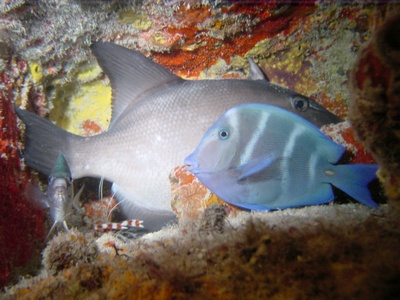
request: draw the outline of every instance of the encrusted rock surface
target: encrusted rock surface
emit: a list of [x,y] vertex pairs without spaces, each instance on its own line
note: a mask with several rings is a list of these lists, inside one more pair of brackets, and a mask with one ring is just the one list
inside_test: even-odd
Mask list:
[[377,30],[371,40],[361,51],[357,63],[352,72],[352,103],[349,118],[359,138],[374,157],[380,166],[380,177],[384,185],[388,198],[394,201],[392,205],[400,207],[400,39],[397,33],[400,29],[400,11],[399,15],[390,16],[383,26]]

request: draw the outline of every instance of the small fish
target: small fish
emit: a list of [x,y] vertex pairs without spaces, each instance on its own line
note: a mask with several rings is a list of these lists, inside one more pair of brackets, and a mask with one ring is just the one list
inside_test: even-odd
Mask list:
[[332,184],[365,205],[378,209],[379,207],[373,200],[367,187],[368,183],[376,177],[377,165],[369,164],[336,165],[346,148],[331,140],[311,123],[292,113],[277,107],[261,104],[244,104],[228,110],[210,127],[194,152],[185,159],[186,166],[203,184],[224,201],[242,208],[252,210],[270,210],[326,203],[334,199]]
[[180,163],[194,149],[209,125],[216,121],[219,116],[228,109],[240,104],[257,102],[280,106],[302,116],[317,126],[341,122],[339,118],[311,99],[267,81],[255,63],[250,60],[250,80],[183,80],[139,53],[111,43],[97,43],[92,46],[92,51],[110,79],[113,91],[113,109],[111,123],[107,132],[90,137],[77,136],[64,131],[45,119],[16,107],[16,113],[26,125],[24,159],[29,166],[45,174],[49,174],[59,153],[63,153],[73,179],[84,177],[102,177],[113,183],[113,190],[127,219],[143,219],[148,230],[158,230],[168,222],[176,219],[170,205],[170,184],[168,178],[170,171]]
[[46,199],[47,205],[50,210],[50,216],[54,222],[48,235],[50,235],[54,229],[58,224],[62,223],[67,232],[69,229],[66,222],[66,217],[71,213],[73,205],[78,208],[77,203],[83,190],[83,185],[74,198],[73,195],[72,180],[69,167],[63,155],[59,154],[53,169],[50,173]]

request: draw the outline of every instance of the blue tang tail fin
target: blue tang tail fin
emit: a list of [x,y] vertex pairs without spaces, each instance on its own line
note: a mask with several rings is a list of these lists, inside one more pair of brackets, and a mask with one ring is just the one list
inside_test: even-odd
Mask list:
[[331,179],[330,183],[346,193],[358,201],[370,207],[377,209],[379,209],[379,205],[373,200],[371,195],[368,189],[369,182],[376,178],[376,172],[379,167],[375,164],[352,164],[348,165],[336,165],[334,168],[335,175]]

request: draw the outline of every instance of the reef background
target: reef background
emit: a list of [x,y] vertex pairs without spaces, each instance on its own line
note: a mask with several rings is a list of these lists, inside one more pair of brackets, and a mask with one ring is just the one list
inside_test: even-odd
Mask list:
[[[400,5],[387,3],[334,4],[315,1],[279,2],[254,1],[247,3],[236,1],[103,1],[11,1],[0,3],[0,107],[1,139],[0,228],[0,286],[18,283],[21,275],[27,277],[3,295],[6,299],[69,298],[146,298],[205,299],[209,298],[336,299],[388,299],[400,295],[399,179],[399,63],[398,17]],[[375,211],[358,204],[334,204],[268,213],[233,212],[224,205],[198,197],[196,185],[184,198],[180,192],[188,189],[180,171],[173,173],[174,208],[179,213],[185,212],[178,225],[136,240],[121,239],[112,234],[94,235],[84,222],[95,209],[89,194],[84,197],[86,212],[78,230],[60,234],[51,240],[41,256],[47,231],[45,212],[33,206],[28,186],[44,182],[41,177],[24,166],[19,157],[23,144],[19,133],[21,129],[13,110],[14,103],[54,121],[58,125],[76,134],[89,135],[105,131],[111,116],[111,91],[108,82],[89,50],[91,44],[98,40],[111,41],[142,52],[181,77],[192,79],[219,78],[245,78],[249,75],[247,57],[253,57],[271,81],[288,87],[314,99],[343,118],[349,118],[363,143],[372,154],[366,152],[347,123],[324,129],[327,134],[348,148],[347,162],[380,163],[380,175],[389,203],[377,191],[375,196],[383,209]]]

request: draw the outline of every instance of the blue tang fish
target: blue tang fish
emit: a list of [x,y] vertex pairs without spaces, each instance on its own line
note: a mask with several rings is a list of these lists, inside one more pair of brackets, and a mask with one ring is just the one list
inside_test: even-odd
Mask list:
[[260,104],[243,104],[228,110],[210,127],[194,152],[184,160],[187,167],[201,182],[220,198],[229,203],[245,209],[256,210],[280,209],[325,203],[334,199],[331,184],[345,192],[358,201],[368,206],[378,209],[379,207],[373,200],[367,187],[368,183],[376,177],[377,165],[369,164],[336,165],[346,148],[331,140],[312,124],[299,116],[275,106]]

